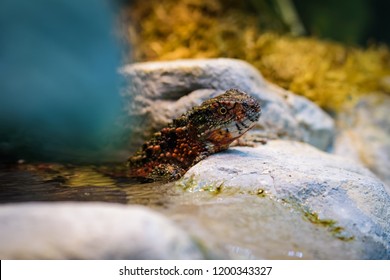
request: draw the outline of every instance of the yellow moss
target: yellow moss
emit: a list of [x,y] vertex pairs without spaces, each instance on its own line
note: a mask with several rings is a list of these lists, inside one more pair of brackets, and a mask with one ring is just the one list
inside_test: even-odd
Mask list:
[[183,0],[179,1],[169,0],[154,0],[144,1],[138,0],[124,13],[132,20],[128,27],[128,34],[133,45],[133,59],[137,61],[168,60],[183,58],[205,58],[222,57],[239,58],[247,61],[259,69],[266,79],[294,92],[307,97],[326,109],[335,110],[339,109],[348,102],[353,101],[362,94],[380,89],[380,80],[385,76],[390,74],[390,56],[387,47],[371,47],[365,50],[313,38],[295,37],[266,32],[260,29],[259,23],[268,20],[268,26],[276,26],[278,22],[270,20],[268,15],[258,10],[248,9],[247,1],[197,0]]
[[321,106],[330,109],[339,109],[346,102],[355,100],[360,95],[372,91],[378,90],[380,86],[380,80],[390,72],[389,64],[389,51],[385,48],[372,47],[366,50],[344,46],[340,44],[323,41],[312,38],[296,38],[269,34],[260,36],[257,48],[261,55],[252,63],[260,69],[264,76],[273,82],[296,93],[303,95],[314,101]]

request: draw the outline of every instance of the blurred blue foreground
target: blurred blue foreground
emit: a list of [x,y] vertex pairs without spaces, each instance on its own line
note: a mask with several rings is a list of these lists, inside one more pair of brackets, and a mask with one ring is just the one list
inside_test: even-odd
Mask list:
[[114,29],[114,7],[109,5],[114,1],[96,0],[0,0],[0,161],[24,159],[29,160],[56,160],[82,162],[109,161],[118,130],[116,122],[121,110],[118,69],[120,62],[120,52]]

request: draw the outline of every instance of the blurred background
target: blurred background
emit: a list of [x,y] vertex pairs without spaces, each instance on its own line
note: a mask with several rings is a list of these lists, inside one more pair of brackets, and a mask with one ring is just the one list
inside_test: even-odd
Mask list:
[[365,47],[368,43],[377,43],[379,42],[388,44],[390,41],[390,35],[388,31],[390,26],[390,18],[387,16],[390,9],[390,2],[385,0],[351,0],[341,1],[333,0],[323,1],[295,0],[293,2],[296,8],[298,14],[309,35],[315,35],[324,38],[330,39],[349,44],[358,44]]
[[390,73],[390,55],[386,42],[389,19],[383,14],[387,3],[383,1],[348,0],[341,3],[337,1],[248,0],[244,1],[224,0],[152,0],[148,1],[134,0],[126,2],[121,12],[124,34],[133,47],[127,61],[139,61],[168,60],[184,58],[204,58],[225,57],[241,59],[250,63],[258,69],[266,79],[297,94],[305,96],[329,112],[336,113],[357,101],[362,95],[377,91],[389,92],[389,86],[386,78]]

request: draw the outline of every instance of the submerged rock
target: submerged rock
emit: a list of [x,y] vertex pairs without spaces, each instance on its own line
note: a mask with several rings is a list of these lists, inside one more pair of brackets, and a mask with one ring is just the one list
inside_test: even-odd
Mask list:
[[136,206],[125,206],[107,203],[31,203],[0,205],[0,259],[7,259],[198,259],[204,257],[199,249],[187,234],[161,215],[144,207]]
[[202,161],[191,169],[186,174],[177,184],[188,192],[177,200],[181,201],[169,211],[171,216],[204,242],[214,248],[221,247],[231,258],[263,258],[267,259],[292,258],[323,259],[390,259],[390,197],[381,181],[368,170],[348,160],[322,152],[306,144],[281,140],[277,140],[256,148],[244,147],[232,148],[225,152],[214,155]]
[[[265,81],[257,70],[249,64],[243,61],[232,59],[197,59],[192,60],[181,60],[169,62],[154,62],[133,64],[122,68],[121,72],[129,82],[129,86],[122,94],[128,102],[126,110],[128,115],[122,122],[127,129],[140,137],[134,137],[129,144],[130,147],[137,147],[155,131],[160,129],[168,123],[172,118],[177,117],[193,106],[230,88],[237,88],[251,95],[260,100],[262,108],[262,115],[256,127],[249,132],[252,140],[256,141],[263,137],[272,138],[279,138],[279,137],[307,142],[323,150],[327,149],[333,140],[334,126],[333,120],[315,104],[304,98],[282,89]],[[137,123],[137,126],[131,126],[126,123]]]
[[354,160],[359,163],[363,164],[373,172],[387,184],[387,189],[390,194],[390,120],[389,116],[390,98],[389,94],[379,93],[372,93],[361,98],[355,106],[344,111],[339,114],[337,120],[338,133],[335,142],[334,149],[334,153]]

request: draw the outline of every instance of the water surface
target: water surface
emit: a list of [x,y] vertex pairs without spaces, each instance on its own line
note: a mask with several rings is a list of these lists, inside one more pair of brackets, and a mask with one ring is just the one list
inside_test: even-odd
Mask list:
[[29,164],[0,165],[0,203],[39,201],[92,201],[113,202],[125,204],[139,204],[149,206],[165,207],[168,202],[168,197],[175,196],[177,189],[173,187],[172,183],[166,184],[159,182],[144,182],[131,178],[109,174],[108,169],[111,173],[115,166],[98,166],[76,165],[52,163],[35,163]]

